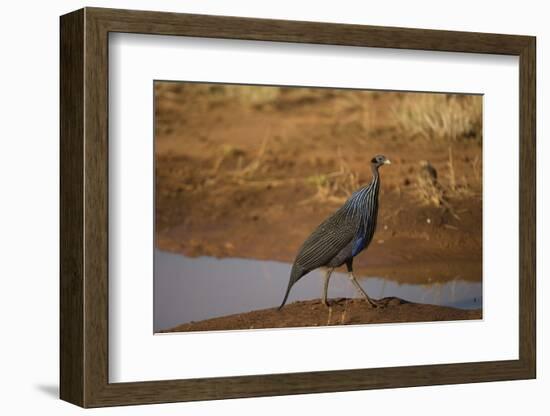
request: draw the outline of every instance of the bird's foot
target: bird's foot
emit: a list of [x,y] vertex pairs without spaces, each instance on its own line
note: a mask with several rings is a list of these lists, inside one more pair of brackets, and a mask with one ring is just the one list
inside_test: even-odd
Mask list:
[[386,302],[385,302],[368,297],[369,298],[365,298],[366,301],[370,308],[383,308],[387,306]]

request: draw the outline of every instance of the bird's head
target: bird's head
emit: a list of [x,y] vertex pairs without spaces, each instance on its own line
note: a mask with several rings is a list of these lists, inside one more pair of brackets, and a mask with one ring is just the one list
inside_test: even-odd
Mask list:
[[376,168],[378,168],[383,165],[386,164],[391,164],[390,160],[385,157],[384,155],[376,155],[371,161],[371,165]]

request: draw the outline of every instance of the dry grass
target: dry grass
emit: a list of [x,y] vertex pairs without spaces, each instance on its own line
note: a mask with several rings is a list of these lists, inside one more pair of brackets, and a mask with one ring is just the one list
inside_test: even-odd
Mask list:
[[481,182],[480,165],[479,157],[476,157],[471,163],[474,174],[469,181],[464,174],[459,179],[457,175],[451,146],[448,151],[448,158],[445,163],[446,167],[446,175],[442,178],[428,161],[421,161],[416,176],[415,186],[412,188],[415,199],[422,205],[428,205],[445,208],[452,214],[455,219],[460,219],[451,202],[452,200],[468,198],[476,196],[481,197],[481,194],[476,191],[479,187]]
[[429,170],[431,166],[428,161],[420,161],[420,167],[416,176],[416,180],[414,189],[416,198],[422,205],[431,205],[439,207],[444,205],[445,197],[445,192],[443,187],[436,178],[430,175]]
[[[351,168],[343,156],[340,148],[338,152],[339,167],[337,171],[316,174],[305,178],[291,177],[276,179],[267,178],[260,180],[256,179],[257,175],[269,160],[267,152],[269,145],[269,135],[266,135],[257,153],[245,163],[245,152],[240,148],[228,145],[221,148],[220,153],[209,172],[208,178],[204,183],[205,187],[217,186],[222,182],[226,184],[234,184],[246,187],[284,186],[299,182],[303,183],[315,189],[315,194],[299,203],[304,204],[315,201],[338,204],[344,203],[349,197],[354,192],[360,187],[358,176]],[[227,160],[237,160],[235,168],[225,172],[223,176],[220,175],[222,164]]]
[[338,149],[339,169],[338,171],[313,175],[305,179],[306,183],[314,187],[317,190],[314,196],[300,202],[303,204],[308,203],[313,200],[336,203],[340,204],[345,202],[353,192],[355,192],[360,186],[358,176],[350,167],[342,154],[341,149]]
[[220,94],[230,99],[235,99],[244,103],[253,105],[257,104],[261,104],[274,101],[279,97],[281,89],[278,87],[249,86],[245,85],[221,85],[217,88],[222,88]]
[[[258,150],[253,154],[242,148],[228,144],[220,148],[206,179],[201,186],[210,187],[221,183],[252,187],[259,186],[282,186],[299,182],[313,188],[315,193],[300,203],[306,203],[315,200],[325,203],[342,204],[360,187],[357,173],[353,171],[339,148],[337,155],[337,169],[318,173],[307,177],[268,178],[264,174],[270,171],[271,156],[269,152],[271,136],[269,130],[265,135]],[[388,124],[400,134],[410,138],[419,137],[425,139],[451,142],[468,139],[481,141],[482,113],[482,96],[450,94],[402,93],[394,98],[395,104],[391,108]],[[333,92],[329,90],[313,90],[305,88],[289,88],[235,85],[170,83],[164,86],[167,103],[184,99],[186,104],[195,105],[196,98],[208,95],[208,100],[197,100],[214,105],[221,102],[258,108],[264,104],[274,105],[278,103],[282,109],[293,108],[298,105],[307,104],[312,100],[331,99]],[[412,188],[413,195],[420,204],[450,208],[449,198],[470,197],[480,184],[471,184],[463,177],[457,177],[452,151],[449,146],[449,156],[444,169],[445,175],[435,180],[426,175],[425,166],[419,166]],[[347,119],[340,128],[357,127],[352,133],[342,130],[342,134],[357,136],[362,145],[370,145],[370,140],[376,140],[376,130],[371,130],[375,120],[374,100],[383,93],[371,91],[350,91],[345,94],[345,102],[334,101],[335,111],[341,107],[346,109]],[[477,158],[471,162],[475,178],[480,181],[481,160]],[[261,181],[255,178],[264,176]],[[399,185],[396,191],[401,192]]]
[[227,84],[189,83],[173,82],[174,83],[159,84],[155,87],[164,89],[163,94],[165,99],[184,105],[188,105],[197,106],[199,102],[209,106],[213,106],[229,102],[241,104],[245,106],[251,106],[276,101],[281,93],[281,87],[263,86],[235,85]]
[[473,181],[467,179],[463,174],[459,179],[456,173],[453,155],[451,146],[449,147],[447,164],[448,170],[448,175],[449,193],[452,197],[459,198],[464,198],[473,196],[475,194],[474,189],[480,185],[481,181],[481,174],[479,169],[480,161],[478,155],[471,163],[472,169],[474,173],[473,177]]
[[447,140],[454,141],[464,139],[481,140],[482,130],[482,97],[474,95],[440,94],[426,94],[407,94],[392,108],[398,129],[401,133],[411,138],[416,137],[432,140]]
[[355,119],[364,135],[370,135],[372,132],[373,120],[375,116],[374,113],[374,99],[380,95],[380,92],[376,91],[350,91],[344,96],[349,106],[348,108],[353,110],[355,114]]
[[[208,187],[218,186],[222,183],[226,185],[236,185],[240,187],[247,187],[251,188],[260,187],[274,187],[283,186],[302,181],[307,181],[307,179],[293,177],[281,178],[272,178],[256,179],[269,170],[270,156],[268,152],[271,136],[267,133],[256,154],[251,158],[246,159],[246,151],[234,145],[225,145],[221,147],[219,155],[215,160],[206,180],[204,181],[203,186]],[[227,169],[222,172],[222,166],[226,161],[235,165],[231,168]]]
[[[272,185],[277,186],[282,184],[286,181],[276,180],[263,180],[261,181],[255,180],[256,175],[267,162],[267,157],[266,150],[268,149],[270,136],[266,134],[256,154],[249,160],[245,162],[246,152],[242,149],[238,147],[230,145],[221,146],[220,153],[209,172],[209,178],[205,183],[210,186],[215,185],[221,181],[228,183],[234,183],[240,185],[248,185],[252,186],[261,185]],[[232,160],[236,161],[234,166],[231,170],[225,171],[222,177],[220,172],[223,163]]]

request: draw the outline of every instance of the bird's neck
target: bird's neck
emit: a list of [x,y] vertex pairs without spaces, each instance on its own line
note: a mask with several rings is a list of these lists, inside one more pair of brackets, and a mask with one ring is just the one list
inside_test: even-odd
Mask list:
[[371,167],[371,169],[373,177],[372,184],[377,187],[378,187],[380,182],[380,178],[378,168],[376,165],[372,164]]
[[354,216],[359,215],[363,215],[360,213],[364,211],[365,205],[369,203],[369,201],[376,200],[380,184],[380,180],[378,170],[375,166],[371,166],[373,178],[370,183],[366,186],[355,192],[347,201],[342,208],[347,214]]

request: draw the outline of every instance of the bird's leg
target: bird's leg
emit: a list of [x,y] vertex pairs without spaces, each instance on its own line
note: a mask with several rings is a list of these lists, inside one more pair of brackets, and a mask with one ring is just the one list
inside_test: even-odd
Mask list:
[[354,285],[358,291],[365,299],[370,306],[371,307],[378,307],[377,302],[370,298],[366,292],[360,285],[358,281],[356,279],[353,273],[353,269],[352,264],[353,259],[351,260],[346,263],[348,271],[348,275],[351,281]]
[[351,281],[355,286],[360,294],[364,297],[368,304],[372,307],[376,307],[378,306],[375,301],[372,300],[360,285],[356,279],[353,274],[353,272],[349,272],[349,276]]
[[333,268],[329,268],[325,270],[324,283],[324,287],[323,291],[322,302],[325,306],[329,306],[327,298],[329,282],[332,273],[334,269]]

